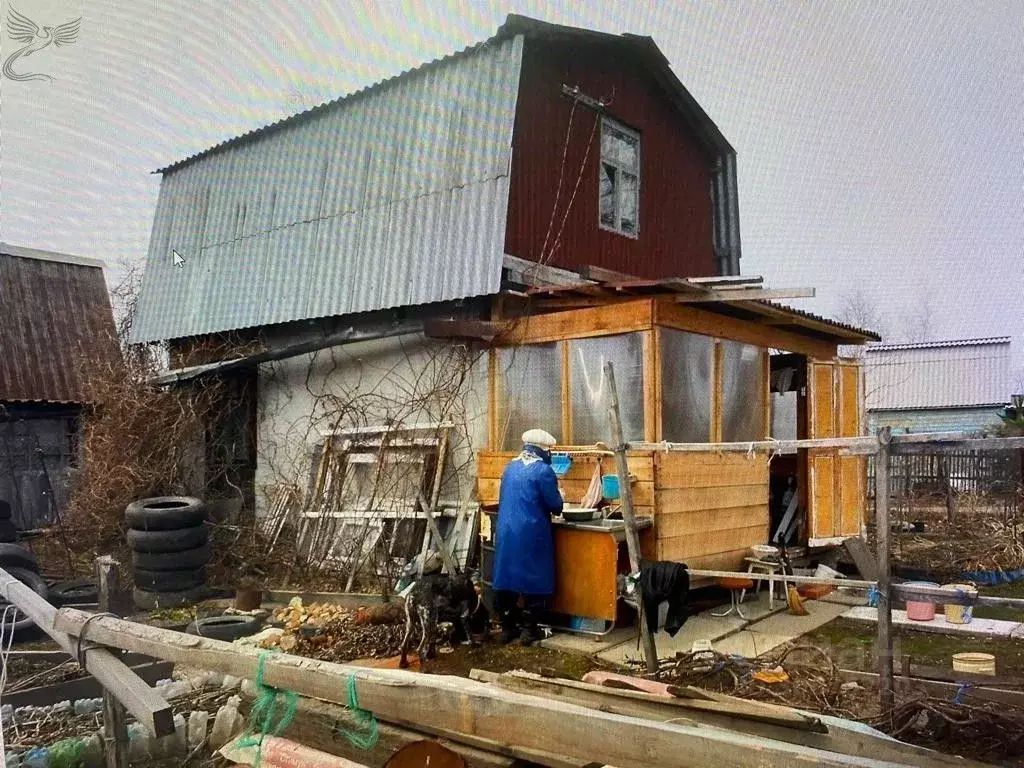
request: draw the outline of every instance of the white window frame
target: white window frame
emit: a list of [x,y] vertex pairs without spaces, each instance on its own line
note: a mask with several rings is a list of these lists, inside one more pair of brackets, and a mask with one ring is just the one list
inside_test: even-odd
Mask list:
[[[604,131],[608,127],[634,140],[636,145],[636,167],[632,168],[622,163],[616,158],[606,158],[602,150],[598,165],[598,223],[600,229],[635,239],[639,237],[640,229],[641,165],[641,136],[638,132],[610,118],[604,117],[601,124],[602,133],[600,147],[604,145],[603,139]],[[618,175],[614,189],[615,226],[609,226],[602,221],[601,214],[601,183],[604,165],[609,165],[615,168],[618,173],[627,173],[636,177],[636,224],[634,232],[626,232],[621,227],[621,208],[622,204],[621,197],[622,184],[618,182]]]

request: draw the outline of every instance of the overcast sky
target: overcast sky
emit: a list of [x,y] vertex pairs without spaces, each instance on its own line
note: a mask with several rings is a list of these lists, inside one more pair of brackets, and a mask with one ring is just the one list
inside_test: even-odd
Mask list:
[[49,72],[55,81],[16,82],[0,76],[0,240],[97,257],[111,265],[108,281],[146,254],[159,181],[151,170],[308,105],[335,97],[490,36],[509,11],[598,30],[652,35],[683,81],[738,151],[743,273],[763,275],[775,287],[815,286],[819,297],[798,305],[825,314],[839,314],[854,294],[864,295],[891,334],[951,337],[1012,334],[1024,367],[1024,1],[937,2],[732,2],[506,3],[291,2],[194,2],[190,0],[1,0],[3,60],[23,45],[9,38],[8,10],[12,7],[40,25],[54,26],[81,16],[81,30],[74,44],[46,49],[10,65],[15,72]]

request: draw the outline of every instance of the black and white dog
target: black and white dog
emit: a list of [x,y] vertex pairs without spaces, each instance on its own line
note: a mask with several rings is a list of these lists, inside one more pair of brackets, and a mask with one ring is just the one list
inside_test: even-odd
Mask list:
[[472,643],[474,638],[469,619],[481,608],[481,584],[478,570],[470,573],[453,575],[437,573],[424,575],[415,584],[405,598],[406,628],[401,647],[400,668],[409,667],[407,656],[415,618],[419,623],[422,630],[422,637],[417,650],[420,660],[435,658],[436,652],[439,620],[458,621],[468,640]]

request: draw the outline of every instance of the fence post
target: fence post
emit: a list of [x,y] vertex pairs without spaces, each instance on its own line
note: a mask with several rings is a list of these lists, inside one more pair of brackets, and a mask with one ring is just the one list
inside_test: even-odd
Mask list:
[[[106,768],[128,768],[128,743],[125,707],[104,687],[102,696],[103,702],[104,746]],[[97,557],[95,562],[98,584],[98,612],[103,613],[110,612],[112,600],[118,589],[118,562],[108,555]]]
[[890,551],[889,488],[889,464],[891,432],[887,426],[878,432],[879,446],[875,459],[875,521],[878,567],[878,615],[876,649],[880,691],[880,700],[883,713],[888,714],[892,709],[894,702],[893,648],[891,620],[891,574]]

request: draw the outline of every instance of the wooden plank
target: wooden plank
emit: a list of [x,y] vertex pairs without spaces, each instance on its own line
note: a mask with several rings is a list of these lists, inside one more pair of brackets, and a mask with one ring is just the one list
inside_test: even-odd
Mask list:
[[[604,363],[604,380],[608,388],[607,409],[615,452],[616,464],[620,487],[621,512],[625,528],[625,534],[631,574],[639,574],[642,555],[633,502],[633,489],[630,480],[626,447],[620,416],[618,394],[613,364],[610,360]],[[658,671],[658,659],[653,632],[641,609],[639,624],[646,668],[650,674]]]
[[661,403],[660,364],[658,356],[658,342],[656,329],[643,332],[643,378],[644,400],[644,440],[657,441],[661,439]]
[[666,490],[685,488],[717,488],[744,485],[760,485],[767,487],[769,477],[767,456],[761,454],[751,459],[741,454],[688,453],[655,453],[655,489]]
[[817,438],[838,437],[836,429],[836,414],[838,410],[835,394],[835,366],[832,362],[808,361],[810,389],[809,390],[811,418],[809,424],[809,438]]
[[656,505],[660,515],[668,515],[705,510],[719,511],[739,507],[768,506],[768,492],[767,483],[731,486],[684,488],[655,491]]
[[588,265],[576,271],[584,280],[589,280],[600,283],[612,283],[636,281],[642,279],[637,276],[605,268],[592,265]]
[[[519,455],[519,451],[489,451],[477,453],[477,477],[495,480],[500,479],[508,463]],[[650,482],[654,480],[654,458],[650,452],[643,453],[629,452],[628,461],[630,474],[639,482]],[[564,477],[569,480],[584,480],[589,482],[593,469],[593,463],[598,457],[574,456],[573,465]],[[610,456],[601,458],[606,473],[614,471],[614,459]]]
[[531,693],[543,691],[573,695],[592,703],[602,702],[605,706],[628,703],[644,713],[631,716],[647,717],[649,712],[661,713],[661,718],[656,715],[653,719],[679,717],[722,727],[742,728],[747,723],[768,724],[799,732],[803,735],[810,733],[827,734],[827,729],[817,717],[799,713],[791,708],[759,703],[722,695],[709,698],[669,697],[621,687],[601,686],[573,680],[545,678],[536,674],[518,671],[500,675],[478,675],[474,679],[486,678],[487,682],[514,690],[520,685]]
[[499,419],[499,408],[498,367],[497,350],[491,347],[488,351],[487,387],[488,399],[488,446],[490,450],[496,450],[500,448],[499,441],[500,432]]
[[859,537],[852,537],[845,540],[843,545],[853,560],[862,578],[869,581],[876,581],[878,577],[878,567],[877,562],[868,548],[866,541]]
[[[164,736],[174,732],[173,711],[164,699],[145,683],[131,673],[124,663],[104,648],[90,648],[84,655],[85,667],[106,689],[111,691],[133,716],[155,736]],[[77,655],[79,644],[66,633],[55,628],[57,610],[31,589],[0,568],[0,592],[8,602],[14,604],[68,653]]]
[[659,545],[664,545],[672,551],[681,553],[683,557],[694,557],[729,552],[742,547],[746,549],[753,545],[767,543],[768,531],[768,511],[766,506],[763,510],[763,521],[754,524],[734,529],[702,532],[672,537],[658,536]]
[[691,512],[679,512],[668,514],[660,507],[656,523],[657,537],[663,540],[698,534],[747,529],[754,525],[767,526],[769,517],[767,504],[755,506],[748,506],[717,510],[703,510]]
[[[577,503],[582,499],[589,487],[590,479],[563,479],[559,481],[565,495],[565,500],[569,503]],[[499,497],[500,487],[500,480],[479,478],[477,483],[479,500],[485,504],[496,503]],[[636,505],[643,507],[654,507],[654,482],[638,482],[632,484],[632,487]]]
[[716,340],[713,353],[711,423],[711,442],[719,442],[723,441],[723,418],[724,396],[723,388],[724,374],[724,348],[720,341]]
[[867,463],[866,457],[856,456],[839,456],[836,460],[838,464],[838,480],[840,488],[839,522],[837,535],[847,537],[861,535],[865,522],[866,494],[865,490]]
[[[772,764],[792,766],[837,766],[864,765],[862,760],[719,729],[697,728],[681,723],[661,723],[616,715],[505,690],[453,676],[420,674],[403,670],[370,669],[281,654],[263,656],[265,684],[317,699],[344,704],[348,702],[348,682],[353,679],[360,706],[388,722],[415,723],[417,728],[446,729],[454,740],[482,738],[552,754],[568,754],[582,761],[627,768],[657,765],[667,768],[688,768],[696,764],[742,767]],[[90,622],[86,636],[95,641],[246,679],[255,678],[262,651],[102,616]],[[80,633],[91,615],[74,609],[62,609],[54,621],[58,631]]]
[[[283,732],[283,736],[316,749],[350,760],[360,760],[375,766],[382,766],[399,749],[412,742],[424,739],[424,733],[390,723],[378,723],[378,741],[367,750],[361,750],[339,736],[338,725],[348,726],[351,721],[351,710],[341,705],[300,696],[297,700],[296,709],[297,714]],[[450,740],[442,738],[439,743],[460,755],[466,762],[468,768],[514,768],[517,758],[505,756]],[[256,698],[255,685],[250,681],[244,681],[241,689],[243,696],[251,700]]]
[[643,299],[604,306],[528,316],[515,321],[508,330],[497,338],[495,343],[499,346],[512,346],[523,344],[550,342],[576,338],[583,338],[646,330],[653,326],[652,300]]
[[[945,700],[950,700],[961,691],[960,683],[930,680],[912,676],[895,675],[894,683],[904,695],[919,692]],[[972,699],[995,702],[1024,708],[1024,691],[976,685],[962,692],[965,703],[970,704]],[[854,681],[866,686],[876,687],[879,683],[879,677],[877,673],[856,670],[840,669],[839,676],[845,681]]]
[[889,485],[889,452],[888,447],[891,436],[888,427],[883,427],[878,434],[880,444],[875,463],[875,493],[877,558],[879,570],[878,589],[878,616],[875,652],[879,676],[880,702],[883,714],[890,712],[894,703],[892,616],[892,602],[890,556]]
[[730,339],[768,348],[774,348],[824,359],[834,358],[837,348],[834,344],[758,323],[730,317],[690,306],[679,305],[670,300],[659,300],[654,303],[654,320],[655,324],[724,339]]
[[[128,768],[128,737],[126,723],[126,711],[114,695],[105,688],[101,688],[103,707],[103,734],[105,761],[107,768]],[[98,585],[98,611],[103,612],[110,612],[118,590],[118,562],[107,554],[96,559],[95,563]]]
[[761,350],[762,362],[762,425],[761,434],[764,439],[771,439],[772,417],[772,401],[770,389],[771,375],[771,358],[769,349],[765,349]]
[[561,367],[561,384],[562,442],[569,444],[573,441],[573,428],[571,398],[571,358],[569,344],[564,342],[559,343]]
[[837,505],[836,464],[838,457],[829,449],[813,449],[808,452],[808,464],[811,489],[810,532],[809,539],[829,539],[838,535],[838,528],[836,518]]
[[803,298],[814,298],[816,289],[808,287],[799,288],[783,288],[773,289],[745,288],[738,287],[731,289],[716,289],[706,295],[698,294],[672,297],[677,304],[724,303],[758,301]]
[[[90,676],[52,685],[41,686],[3,694],[3,703],[17,708],[23,706],[44,706],[60,701],[102,697],[104,690],[102,685],[95,677]],[[171,678],[175,664],[164,661],[151,661],[129,667],[133,674],[150,686],[161,680]]]

